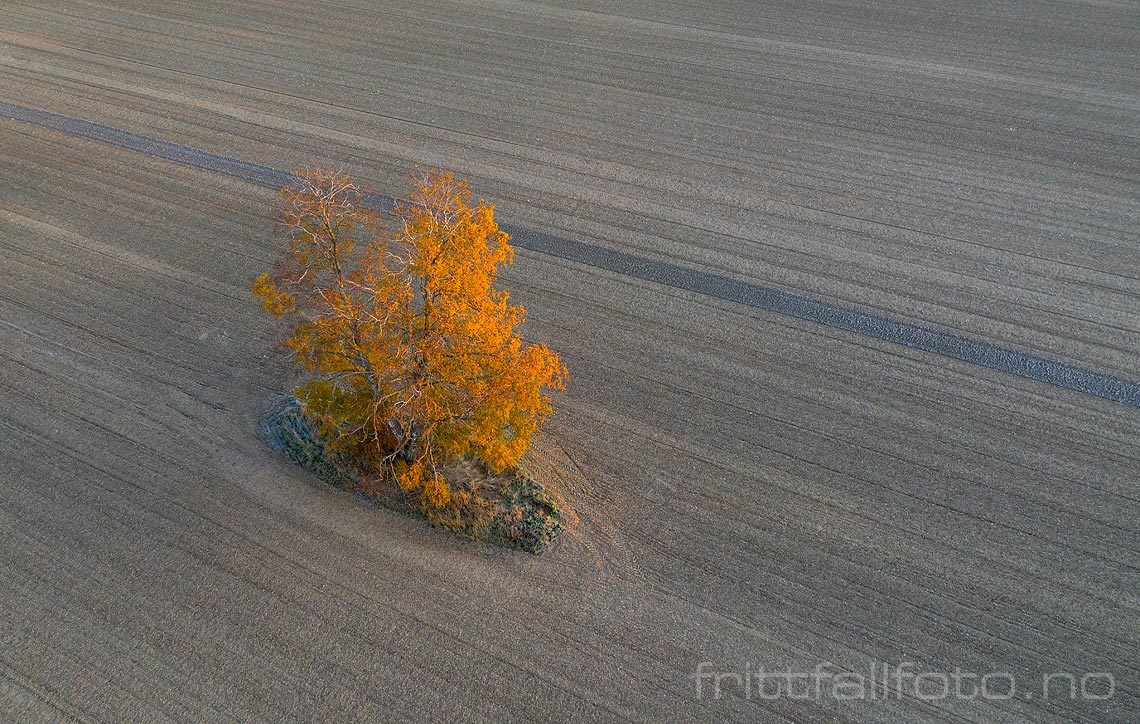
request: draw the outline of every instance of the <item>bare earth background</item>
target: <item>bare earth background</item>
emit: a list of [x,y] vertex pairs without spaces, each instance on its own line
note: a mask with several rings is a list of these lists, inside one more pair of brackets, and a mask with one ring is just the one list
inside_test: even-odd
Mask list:
[[[0,124],[0,720],[69,717],[97,720],[469,719],[1134,721],[1139,710],[1140,414],[1136,409],[905,348],[527,252],[501,279],[528,310],[527,335],[552,342],[573,374],[534,463],[558,469],[578,501],[581,523],[541,558],[467,543],[322,485],[270,452],[256,437],[257,421],[287,385],[288,362],[247,288],[276,255],[271,189],[9,120]],[[727,274],[1136,380],[1140,350],[1138,6],[1111,2],[565,2],[69,2],[0,3],[0,99],[280,168],[333,164],[394,195],[413,164],[442,165],[470,178],[509,223]],[[705,660],[716,670],[810,670],[824,662],[865,675],[878,661],[932,671],[1009,672],[1032,694],[1044,672],[1111,672],[1117,691],[1107,702],[1017,697],[1006,701],[763,701],[729,685],[718,701],[692,677]]]

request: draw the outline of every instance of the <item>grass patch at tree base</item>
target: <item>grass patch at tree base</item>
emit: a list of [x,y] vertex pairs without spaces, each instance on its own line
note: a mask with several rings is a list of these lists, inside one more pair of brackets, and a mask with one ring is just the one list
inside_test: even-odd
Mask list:
[[470,538],[538,554],[564,530],[563,510],[541,484],[517,469],[494,475],[478,460],[467,458],[445,468],[444,475],[452,493],[452,502],[446,508],[436,508],[423,502],[418,493],[404,491],[395,480],[387,477],[376,483],[367,483],[354,464],[330,448],[321,438],[296,398],[290,397],[260,422],[260,434],[269,446],[326,482],[343,489],[359,492],[390,509],[424,518],[434,525]]

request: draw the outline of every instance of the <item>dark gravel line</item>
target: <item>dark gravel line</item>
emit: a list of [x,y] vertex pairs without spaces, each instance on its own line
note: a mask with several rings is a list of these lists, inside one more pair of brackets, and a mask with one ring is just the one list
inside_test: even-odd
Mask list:
[[[720,275],[618,251],[588,243],[504,224],[514,244],[520,248],[808,321],[974,364],[979,366],[1140,408],[1140,382],[1131,381],[983,342],[832,304],[821,300]],[[227,175],[265,186],[278,188],[288,183],[293,176],[284,171],[33,108],[0,102],[0,117],[20,121]],[[392,197],[377,195],[371,201],[384,207],[392,203]]]

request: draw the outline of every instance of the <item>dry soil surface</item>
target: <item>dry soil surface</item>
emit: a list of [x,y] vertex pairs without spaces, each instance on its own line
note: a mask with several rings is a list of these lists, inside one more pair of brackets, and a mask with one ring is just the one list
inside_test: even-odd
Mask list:
[[[289,362],[247,288],[281,250],[272,233],[273,189],[13,119],[0,126],[0,719],[165,720],[614,720],[1135,721],[1139,711],[1140,409],[1035,381],[529,251],[501,279],[528,311],[526,333],[559,349],[573,376],[535,460],[558,473],[578,504],[579,524],[541,558],[465,542],[321,484],[271,453],[256,436],[257,421],[289,384]],[[100,2],[0,2],[0,100],[281,169],[334,164],[395,195],[414,164],[442,165],[470,178],[509,224],[768,285],[1135,381],[1140,353],[1140,100],[1136,82],[1140,11],[1129,2],[600,2]],[[730,677],[763,668],[769,672],[844,672],[866,678],[867,698],[763,696]],[[912,685],[882,687],[881,669],[1007,675],[1018,687],[1011,699],[916,696]],[[1063,682],[1041,697],[1043,674],[1111,674],[1111,698],[1073,698]]]

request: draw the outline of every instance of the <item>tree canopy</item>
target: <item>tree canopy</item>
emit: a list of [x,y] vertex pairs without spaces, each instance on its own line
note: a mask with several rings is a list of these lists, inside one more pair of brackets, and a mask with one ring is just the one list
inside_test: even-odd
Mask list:
[[412,191],[389,212],[376,209],[367,192],[342,173],[308,169],[281,192],[281,227],[289,248],[279,266],[256,279],[251,290],[266,311],[293,324],[286,342],[312,376],[295,391],[306,412],[330,443],[360,462],[361,471],[375,480],[394,479],[407,491],[418,491],[427,505],[443,508],[452,498],[443,470],[459,458],[475,457],[496,473],[518,464],[552,409],[549,390],[563,388],[568,372],[547,344],[526,344],[518,331],[525,311],[494,285],[498,270],[514,261],[508,235],[495,222],[493,204],[474,199],[468,183],[435,169],[412,176]]

